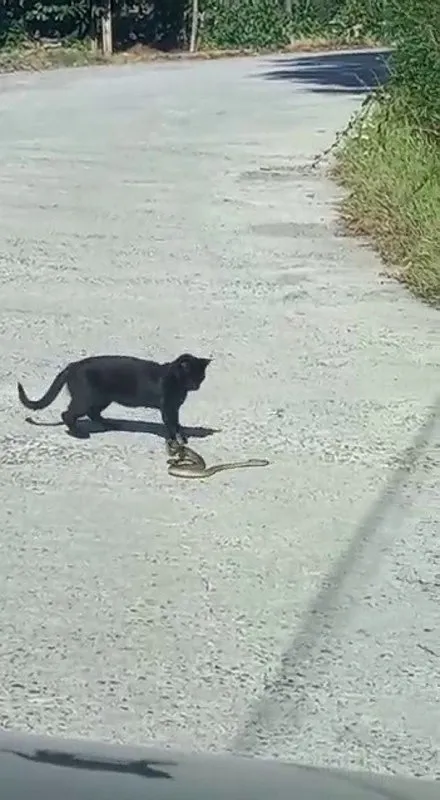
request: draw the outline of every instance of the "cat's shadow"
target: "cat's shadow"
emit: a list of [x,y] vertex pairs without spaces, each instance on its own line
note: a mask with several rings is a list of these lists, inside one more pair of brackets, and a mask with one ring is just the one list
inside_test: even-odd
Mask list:
[[[150,421],[119,419],[108,417],[109,421],[115,427],[111,428],[105,428],[98,423],[93,422],[88,419],[82,419],[77,422],[79,438],[87,438],[91,435],[115,432],[125,432],[149,434],[165,439],[166,438],[165,429],[162,423]],[[220,429],[215,429],[201,426],[193,427],[182,426],[185,434],[189,438],[205,438],[220,432]],[[26,417],[26,422],[35,426],[48,427],[57,427],[65,425],[62,421],[50,422],[40,422],[35,420],[31,417]]]

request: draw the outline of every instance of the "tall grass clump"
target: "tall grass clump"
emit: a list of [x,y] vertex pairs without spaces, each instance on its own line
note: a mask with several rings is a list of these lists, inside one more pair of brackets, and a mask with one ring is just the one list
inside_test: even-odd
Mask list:
[[389,84],[383,89],[378,91],[364,114],[359,117],[337,153],[335,173],[349,190],[341,211],[350,230],[371,236],[386,262],[394,267],[394,274],[409,285],[416,294],[433,303],[440,304],[440,4],[427,0],[390,0],[388,13],[394,41]]

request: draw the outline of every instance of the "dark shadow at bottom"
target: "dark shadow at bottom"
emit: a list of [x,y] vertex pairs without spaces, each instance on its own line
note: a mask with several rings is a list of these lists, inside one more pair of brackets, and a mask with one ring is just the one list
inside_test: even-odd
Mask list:
[[91,771],[125,773],[147,778],[159,778],[172,779],[172,775],[167,771],[157,767],[176,766],[176,762],[136,760],[125,761],[119,760],[83,758],[74,753],[45,749],[37,749],[32,755],[16,750],[5,750],[1,752],[8,752],[19,757],[36,763]]

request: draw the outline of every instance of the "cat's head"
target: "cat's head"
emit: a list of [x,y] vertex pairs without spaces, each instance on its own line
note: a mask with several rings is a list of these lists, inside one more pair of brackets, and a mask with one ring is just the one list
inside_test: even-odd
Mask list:
[[195,391],[199,389],[205,377],[207,367],[213,359],[196,357],[188,353],[186,353],[179,356],[174,362],[182,387],[189,391]]

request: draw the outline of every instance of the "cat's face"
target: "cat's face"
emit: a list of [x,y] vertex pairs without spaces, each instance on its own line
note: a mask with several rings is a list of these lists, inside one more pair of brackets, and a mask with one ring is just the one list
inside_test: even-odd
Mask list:
[[190,354],[183,354],[178,358],[176,363],[179,371],[179,376],[182,382],[182,388],[184,387],[188,391],[197,391],[200,387],[205,378],[206,368],[210,364],[212,359],[209,359],[196,357]]

